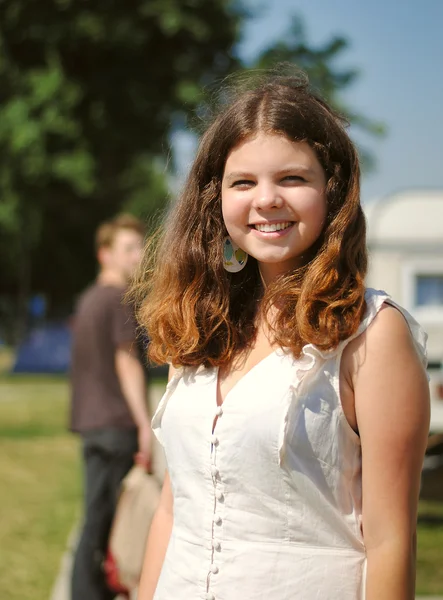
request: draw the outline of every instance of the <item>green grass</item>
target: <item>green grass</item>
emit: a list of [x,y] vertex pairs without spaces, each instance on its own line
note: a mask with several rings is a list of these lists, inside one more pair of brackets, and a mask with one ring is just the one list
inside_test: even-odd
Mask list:
[[16,379],[4,376],[0,382],[0,598],[11,600],[47,600],[56,577],[69,533],[80,514],[81,496],[81,477],[78,442],[66,429],[68,405],[68,390],[66,382],[59,378],[33,377]]
[[[80,516],[81,502],[81,476],[79,447],[77,439],[67,432],[69,402],[67,381],[59,377],[21,376],[0,376],[0,600],[48,600],[71,529]],[[424,503],[420,505],[420,519],[418,531],[417,591],[421,595],[443,594],[443,503]]]
[[443,551],[443,502],[421,502],[419,509],[419,517],[417,551],[417,594],[426,595],[443,595],[443,567],[442,563]]

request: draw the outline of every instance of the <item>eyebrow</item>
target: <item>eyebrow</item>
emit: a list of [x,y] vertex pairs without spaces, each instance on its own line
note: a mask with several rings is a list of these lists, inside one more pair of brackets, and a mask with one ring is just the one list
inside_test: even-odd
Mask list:
[[[303,165],[298,165],[294,164],[277,171],[274,174],[283,176],[292,173],[302,173],[309,176],[314,174],[314,171],[310,168]],[[225,179],[229,182],[233,181],[237,179],[246,179],[252,176],[252,172],[240,171],[231,172],[226,175]]]
[[301,172],[310,175],[314,174],[314,170],[304,165],[299,165],[295,164],[281,170],[276,173],[281,174],[285,174],[295,172]]

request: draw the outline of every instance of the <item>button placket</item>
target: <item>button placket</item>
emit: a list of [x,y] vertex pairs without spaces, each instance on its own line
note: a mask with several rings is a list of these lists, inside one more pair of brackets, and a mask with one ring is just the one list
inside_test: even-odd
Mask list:
[[219,510],[219,505],[224,501],[224,491],[220,476],[220,472],[217,463],[218,451],[220,443],[219,437],[215,432],[218,421],[223,414],[223,410],[222,406],[218,406],[215,412],[214,419],[214,426],[211,438],[211,465],[210,469],[214,492],[213,514],[212,527],[212,545],[211,562],[208,569],[206,598],[215,600],[215,596],[210,589],[212,576],[219,574],[219,567],[216,563],[215,558],[222,550],[222,544],[219,538],[222,521]]
[[222,502],[224,498],[224,496],[222,490],[218,487],[217,486],[215,493],[216,499],[220,502]]

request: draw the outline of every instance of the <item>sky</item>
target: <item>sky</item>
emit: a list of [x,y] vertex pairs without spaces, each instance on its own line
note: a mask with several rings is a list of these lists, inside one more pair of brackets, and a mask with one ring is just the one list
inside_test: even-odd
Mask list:
[[376,139],[351,130],[354,140],[369,149],[375,157],[376,167],[372,173],[364,175],[362,185],[362,201],[368,202],[404,189],[417,188],[443,188],[443,0],[373,0],[364,2],[355,0],[243,0],[254,15],[246,22],[241,42],[236,51],[248,63],[262,50],[277,40],[283,39],[293,14],[300,15],[304,20],[309,46],[321,45],[337,35],[347,38],[349,45],[337,62],[338,66],[357,68],[361,75],[342,95],[343,101],[353,109],[374,120],[383,122],[388,130],[384,138]]

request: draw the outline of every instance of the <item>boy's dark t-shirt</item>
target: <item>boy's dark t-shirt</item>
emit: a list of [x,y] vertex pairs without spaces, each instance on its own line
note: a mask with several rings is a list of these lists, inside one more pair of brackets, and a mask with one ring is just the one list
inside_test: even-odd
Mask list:
[[73,337],[71,367],[72,402],[70,430],[81,433],[97,429],[130,429],[136,426],[122,392],[115,367],[115,355],[117,346],[132,342],[136,347],[136,324],[132,308],[122,302],[125,288],[94,284],[83,293],[78,302],[73,325]]

